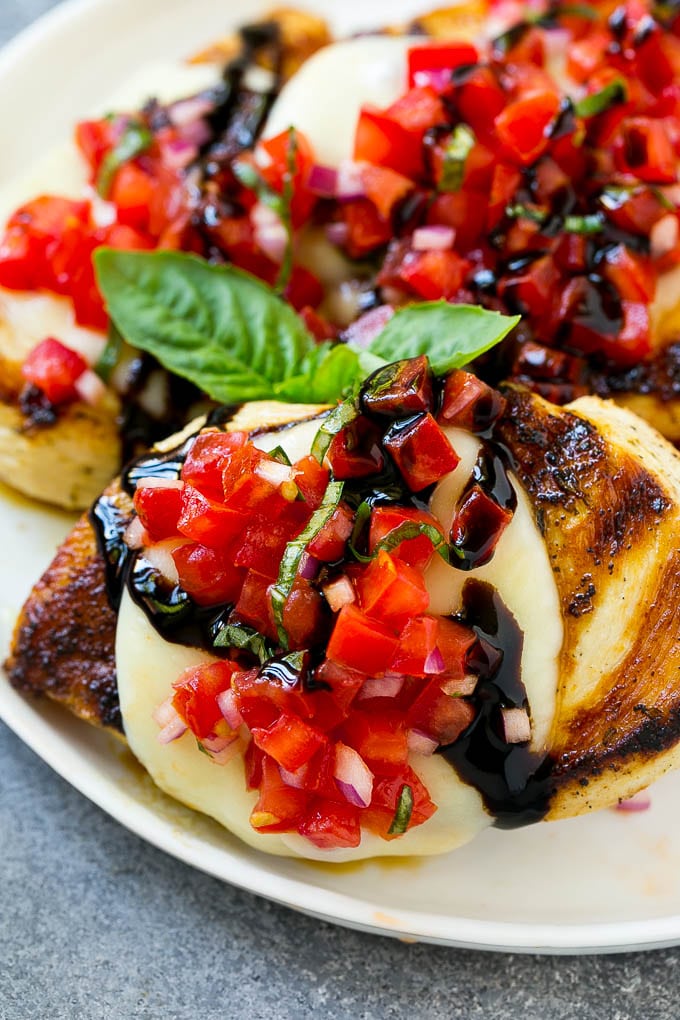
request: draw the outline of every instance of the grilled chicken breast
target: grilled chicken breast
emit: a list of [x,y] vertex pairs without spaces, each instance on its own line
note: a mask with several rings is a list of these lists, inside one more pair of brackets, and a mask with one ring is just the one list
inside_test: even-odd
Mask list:
[[[680,526],[680,455],[644,422],[614,404],[588,397],[560,409],[525,391],[509,389],[507,410],[498,427],[547,547],[560,600],[564,639],[560,656],[557,701],[547,755],[540,772],[543,789],[549,791],[549,819],[565,818],[612,804],[644,787],[680,761],[680,617],[677,609],[680,563],[676,537]],[[86,720],[121,732],[116,686],[114,651],[115,616],[106,601],[105,567],[88,518],[82,518],[27,601],[17,625],[12,652],[6,666],[10,680],[19,689],[53,697]],[[227,427],[244,429],[308,417],[315,409],[250,404]],[[130,500],[113,486],[121,515],[130,513]]]

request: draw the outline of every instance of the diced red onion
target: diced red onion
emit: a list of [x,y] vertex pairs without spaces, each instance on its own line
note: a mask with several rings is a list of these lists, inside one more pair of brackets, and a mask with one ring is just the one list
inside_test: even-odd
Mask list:
[[296,789],[302,789],[304,786],[309,766],[305,764],[294,772],[290,772],[279,766],[280,773],[283,780],[287,785]]
[[158,741],[162,744],[167,744],[181,737],[187,731],[187,726],[173,707],[173,714],[160,730],[157,737]]
[[294,469],[289,465],[284,464],[274,460],[264,460],[257,465],[254,473],[277,488],[285,483],[294,481],[295,473]]
[[381,677],[370,677],[365,680],[357,696],[357,700],[363,700],[371,698],[396,698],[401,691],[405,681],[404,675],[387,673]]
[[106,392],[106,386],[100,377],[92,369],[85,369],[78,378],[74,381],[74,387],[80,399],[92,406],[96,406],[102,399]]
[[305,551],[302,555],[298,572],[299,576],[306,580],[314,580],[318,575],[321,565],[321,561]]
[[440,687],[443,693],[452,696],[469,696],[473,694],[476,688],[478,680],[477,675],[469,674],[462,677],[448,679],[443,682]]
[[243,723],[243,719],[237,705],[236,693],[230,688],[218,694],[216,699],[219,709],[231,730],[237,731]]
[[339,612],[342,607],[353,603],[356,599],[354,588],[349,578],[344,573],[338,577],[324,585],[322,589],[324,595],[332,612]]
[[181,140],[194,146],[198,149],[207,143],[212,137],[212,131],[208,123],[201,118],[182,127],[179,131],[179,136]]
[[174,540],[166,540],[147,547],[143,551],[144,558],[155,568],[168,583],[175,585],[179,583],[179,578],[172,552],[181,544]]
[[[218,751],[212,751],[206,748],[213,762],[222,766],[227,764],[242,750],[243,744],[238,734],[234,734],[222,748]],[[202,744],[205,748],[205,739]]]
[[651,807],[651,798],[647,790],[639,792],[632,797],[620,800],[616,806],[616,810],[631,813],[646,811]]
[[362,164],[348,160],[342,160],[339,165],[337,173],[336,198],[343,200],[350,200],[360,198],[365,196],[365,188],[363,180],[363,168]]
[[542,36],[547,54],[551,57],[561,58],[564,54],[568,53],[571,43],[571,34],[568,29],[550,28],[549,30],[542,33]]
[[531,740],[531,725],[528,713],[524,708],[502,708],[501,711],[504,738],[508,744],[522,743]]
[[338,246],[344,246],[348,240],[349,234],[349,227],[347,223],[343,222],[334,222],[326,225],[325,230],[326,237],[331,244]]
[[195,160],[198,154],[198,146],[189,140],[178,138],[167,142],[163,145],[162,150],[163,163],[167,166],[173,169],[183,169]]
[[130,522],[123,535],[123,542],[131,549],[140,549],[148,542],[149,538],[148,534],[141,521],[138,517],[134,517]]
[[331,167],[324,166],[319,164],[314,164],[310,169],[307,179],[306,185],[309,191],[322,197],[335,197],[337,192],[338,178],[338,171]]
[[415,86],[420,87],[430,87],[440,92],[445,90],[451,83],[452,77],[452,68],[429,68],[415,71],[413,78]]
[[136,485],[137,489],[145,488],[168,489],[174,489],[183,490],[185,486],[185,482],[180,479],[167,478],[155,476],[145,476],[137,480]]
[[366,349],[382,331],[394,314],[394,309],[389,305],[381,305],[365,313],[345,330],[343,336],[346,341],[355,347],[361,349]]
[[443,656],[439,648],[435,647],[429,653],[424,663],[424,669],[427,674],[438,674],[444,672],[445,664]]
[[215,108],[215,102],[213,98],[201,95],[179,100],[170,105],[167,112],[172,124],[178,127],[183,127],[188,124],[211,114]]
[[439,745],[437,741],[421,731],[417,730],[409,730],[407,737],[408,748],[411,752],[428,756],[432,755]]
[[285,226],[274,211],[260,203],[253,207],[250,214],[254,229],[255,241],[263,252],[276,262],[282,263],[288,243],[288,236]]
[[667,213],[651,227],[650,234],[650,250],[653,257],[658,258],[673,250],[677,246],[680,230],[680,226],[677,215],[673,213]]
[[368,807],[371,800],[373,788],[373,775],[357,751],[339,741],[336,745],[334,776],[338,787],[343,796],[352,804],[358,807]]
[[413,233],[412,238],[412,248],[417,251],[440,250],[446,250],[452,248],[455,238],[455,232],[454,228],[443,225],[434,225],[416,228]]
[[160,728],[165,727],[178,716],[178,714],[173,704],[173,696],[171,695],[166,700],[159,704],[152,714],[152,718]]
[[211,753],[219,753],[235,739],[237,735],[233,734],[227,737],[223,736],[209,736],[201,739],[201,743],[204,748]]

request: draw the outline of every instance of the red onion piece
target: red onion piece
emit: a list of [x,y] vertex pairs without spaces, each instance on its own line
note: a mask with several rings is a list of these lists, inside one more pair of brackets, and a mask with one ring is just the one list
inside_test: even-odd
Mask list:
[[363,166],[359,163],[348,160],[342,160],[337,171],[336,198],[343,200],[350,200],[360,198],[365,196],[365,189],[363,181]]
[[298,572],[299,576],[306,580],[314,580],[318,575],[321,565],[321,561],[305,551],[302,555]]
[[209,97],[199,95],[173,102],[166,111],[173,125],[177,127],[183,127],[212,113],[215,108],[215,100]]
[[306,778],[309,766],[306,763],[294,772],[289,772],[279,765],[279,771],[284,782],[289,786],[296,789],[300,789],[304,788]]
[[455,231],[452,227],[441,225],[418,227],[413,233],[412,238],[412,248],[417,251],[438,250],[446,250],[452,248],[455,238]]
[[343,246],[347,242],[349,235],[349,227],[347,223],[343,222],[334,222],[326,225],[325,230],[326,237],[331,244],[338,246]]
[[[243,747],[243,742],[236,733],[218,752],[212,751],[208,752],[213,762],[223,766],[227,764],[240,753]],[[202,745],[205,746],[205,740]]]
[[324,595],[332,612],[339,612],[342,607],[353,603],[356,599],[354,588],[349,578],[344,573],[338,577],[324,585],[322,589]]
[[141,549],[149,540],[148,534],[141,521],[138,517],[134,517],[130,522],[123,535],[123,542],[131,549]]
[[187,731],[187,726],[175,710],[174,715],[161,729],[158,734],[158,741],[162,744],[167,744],[181,737]]
[[221,713],[232,731],[237,731],[243,723],[243,719],[237,705],[235,692],[230,688],[217,695],[216,701]]
[[165,581],[172,585],[178,584],[179,578],[172,552],[185,542],[169,539],[151,545],[143,550],[143,556],[160,574]]
[[368,807],[371,800],[373,788],[373,775],[357,751],[339,741],[336,745],[334,776],[337,786],[344,797],[352,804],[359,807]]
[[469,696],[473,694],[476,688],[478,680],[477,676],[470,674],[459,678],[453,678],[443,681],[440,688],[444,694],[451,696]]
[[198,149],[207,143],[212,137],[212,131],[208,123],[204,119],[199,119],[188,124],[180,129],[179,136],[183,142],[189,143]]
[[636,794],[632,797],[620,800],[616,806],[616,810],[629,813],[634,813],[646,811],[651,807],[651,798],[647,790],[643,790]]
[[364,700],[370,698],[396,698],[401,691],[405,681],[404,675],[388,673],[381,677],[370,677],[365,680],[357,696],[357,700]]
[[414,83],[416,87],[430,87],[439,92],[444,91],[451,84],[453,72],[451,68],[430,68],[415,71],[413,75]]
[[658,258],[673,250],[676,246],[678,242],[680,231],[680,226],[676,213],[669,213],[665,215],[652,226],[650,232],[650,248],[652,257]]
[[80,399],[92,406],[96,406],[102,399],[106,392],[106,386],[100,377],[92,369],[85,369],[78,378],[74,381],[74,387]]
[[277,488],[286,483],[294,481],[295,475],[294,469],[290,466],[274,460],[264,460],[256,466],[254,473],[268,482]]
[[260,203],[254,206],[250,214],[254,229],[255,241],[264,253],[276,262],[282,263],[288,242],[288,236],[285,226],[273,210]]
[[524,708],[501,708],[501,714],[504,737],[507,743],[523,743],[531,740],[531,725],[528,713]]
[[152,714],[152,718],[161,729],[166,726],[176,718],[178,714],[173,704],[173,696],[171,695],[155,709]]
[[310,169],[306,184],[307,188],[313,193],[323,197],[335,197],[337,192],[338,178],[338,171],[331,167],[315,164]]
[[367,312],[354,322],[344,331],[343,338],[358,349],[366,349],[384,328],[394,314],[394,309],[389,305],[381,305]]
[[444,658],[439,648],[436,647],[430,651],[424,663],[424,669],[427,674],[438,674],[444,672],[445,666]]
[[428,756],[432,755],[439,745],[437,741],[421,731],[417,730],[409,730],[407,738],[408,747],[411,752]]
[[173,169],[183,169],[196,159],[198,152],[198,146],[190,141],[184,139],[178,138],[165,143],[162,148],[162,153],[163,163],[167,166]]
[[174,489],[183,490],[185,486],[185,482],[180,479],[166,478],[154,476],[145,476],[137,480],[136,485],[136,489],[146,488],[169,489]]

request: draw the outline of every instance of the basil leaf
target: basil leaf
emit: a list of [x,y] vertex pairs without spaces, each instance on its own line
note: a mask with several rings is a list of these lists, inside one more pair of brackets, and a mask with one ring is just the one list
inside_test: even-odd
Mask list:
[[371,561],[373,557],[369,555],[365,555],[359,552],[356,547],[359,540],[371,515],[371,507],[368,502],[362,501],[357,508],[352,532],[348,544],[349,549],[352,554],[359,562],[366,563]]
[[389,552],[405,541],[424,535],[431,541],[434,549],[446,563],[450,563],[450,548],[440,531],[433,525],[422,522],[404,521],[377,543],[376,547],[371,557],[372,559],[382,550]]
[[249,651],[258,658],[262,664],[272,657],[273,651],[264,637],[258,632],[252,628],[242,624],[224,624],[219,630],[213,642],[214,646],[222,648],[235,648]]
[[595,213],[583,215],[567,215],[564,220],[564,229],[566,233],[589,234],[599,233],[603,229],[604,223],[604,218],[601,213]]
[[388,362],[410,358],[423,354],[428,356],[433,370],[438,376],[467,364],[502,340],[520,320],[520,316],[506,316],[471,305],[454,305],[444,301],[409,305],[397,311],[368,349]]
[[153,141],[153,135],[145,125],[137,121],[131,120],[126,125],[120,138],[112,150],[107,154],[102,163],[96,181],[96,190],[101,197],[108,198],[116,172],[125,163],[133,159],[148,149]]
[[514,219],[523,218],[528,219],[538,224],[544,223],[549,216],[545,211],[519,203],[515,204],[506,206],[505,211],[505,215],[509,218]]
[[109,383],[112,373],[118,362],[122,350],[123,342],[123,338],[113,323],[110,323],[106,344],[94,366],[94,370],[105,383]]
[[331,410],[322,423],[312,443],[311,453],[321,465],[334,436],[358,417],[359,411],[352,401],[346,401]]
[[414,803],[413,790],[405,783],[400,790],[394,818],[388,831],[389,835],[399,835],[405,833],[411,819]]
[[284,648],[288,648],[288,640],[283,621],[283,613],[286,602],[294,584],[301,559],[306,547],[317,535],[332,516],[338,505],[342,496],[344,485],[342,481],[331,481],[328,485],[319,508],[314,512],[303,532],[294,540],[287,544],[282,558],[277,581],[271,590],[271,600],[280,643]]
[[459,124],[455,129],[445,149],[442,176],[438,189],[443,192],[454,192],[460,190],[463,182],[466,160],[476,141],[474,133],[464,124]]
[[298,368],[299,373],[275,385],[274,392],[276,398],[293,402],[312,403],[332,403],[350,389],[356,380],[364,375],[358,352],[346,344],[342,343],[325,342],[315,346],[303,359]]
[[126,252],[102,248],[94,256],[99,286],[116,327],[132,346],[154,355],[168,370],[196,384],[212,398],[226,404],[274,397],[276,384],[297,374],[301,361],[316,346],[298,316],[264,284],[247,273],[230,266],[214,266],[196,256],[172,252]]
[[622,79],[617,79],[606,86],[598,92],[585,96],[574,104],[574,113],[583,118],[588,118],[600,114],[613,106],[626,102],[628,98],[628,92],[626,84]]

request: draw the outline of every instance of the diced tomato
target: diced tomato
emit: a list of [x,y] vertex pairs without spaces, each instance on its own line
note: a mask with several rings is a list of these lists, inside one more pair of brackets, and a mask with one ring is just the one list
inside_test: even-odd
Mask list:
[[474,485],[463,498],[456,509],[451,529],[450,540],[454,546],[470,556],[475,566],[482,565],[490,560],[501,536],[512,519],[512,511],[501,507],[478,485]]
[[288,637],[289,646],[292,650],[308,648],[313,642],[321,642],[329,630],[330,620],[325,601],[320,593],[306,579],[298,578],[295,583],[286,601],[283,612],[283,625]]
[[181,478],[200,491],[207,497],[214,500],[222,499],[224,495],[223,480],[224,469],[231,456],[245,445],[249,434],[241,431],[223,432],[215,431],[201,432],[194,440],[188,452],[181,471]]
[[428,413],[395,424],[385,434],[384,445],[394,459],[402,476],[411,490],[417,492],[438,481],[446,474],[454,469],[460,461],[448,439],[433,417]]
[[666,125],[660,120],[655,120],[645,117],[631,117],[623,124],[623,146],[619,153],[619,168],[634,175],[639,179],[651,184],[665,184],[675,182],[677,177],[677,159],[672,138]]
[[305,719],[311,719],[314,714],[303,691],[297,686],[288,686],[274,675],[261,676],[256,669],[245,673],[238,673],[235,677],[232,685],[238,709],[248,728],[268,728],[277,720],[283,711]]
[[374,205],[367,199],[361,198],[347,202],[343,205],[342,212],[348,232],[346,244],[347,251],[351,258],[359,259],[367,255],[375,249],[388,243],[394,234],[390,221],[381,217]]
[[153,542],[177,536],[177,525],[182,509],[182,491],[180,486],[175,487],[155,486],[138,486],[134,495],[134,505],[137,515]]
[[353,158],[357,161],[364,161],[389,168],[409,178],[418,178],[424,171],[422,148],[422,134],[426,128],[419,134],[403,126],[397,118],[398,114],[390,115],[370,107],[362,107],[355,135]]
[[200,605],[215,605],[235,602],[239,597],[245,573],[224,560],[215,550],[196,543],[189,543],[176,549],[172,554],[178,572],[180,586]]
[[506,97],[491,68],[483,65],[475,68],[455,91],[455,101],[462,120],[471,126],[477,138],[483,141],[488,140],[493,150],[498,146],[494,138],[494,121],[506,105]]
[[52,337],[48,337],[35,346],[29,353],[22,366],[22,374],[27,381],[40,389],[51,403],[55,405],[77,399],[77,392],[74,384],[87,368],[87,362],[79,353]]
[[511,103],[497,115],[494,121],[495,130],[509,157],[523,166],[531,164],[544,152],[548,145],[548,129],[556,117],[560,106],[559,94],[555,91],[544,91],[531,94]]
[[453,299],[462,285],[469,263],[453,250],[430,250],[426,251],[409,251],[402,262],[399,275],[412,291],[425,300]]
[[93,181],[98,173],[105,157],[114,146],[116,142],[116,129],[112,120],[107,118],[94,121],[83,121],[77,124],[75,135],[77,145],[91,168]]
[[382,775],[390,775],[401,770],[406,764],[408,755],[407,733],[403,712],[386,708],[381,705],[377,711],[373,712],[354,710],[341,728],[342,740],[358,752],[374,773]]
[[[293,161],[295,169],[292,180],[293,192],[291,211],[293,226],[297,228],[303,225],[308,219],[317,200],[315,195],[308,189],[307,182],[310,169],[314,162],[314,154],[311,146],[305,135],[297,129],[292,140],[290,130],[286,130],[274,137],[260,141],[259,145],[271,159],[271,164],[261,169],[262,174],[271,186],[279,193],[283,193],[284,183],[289,173],[289,165],[291,161],[291,142],[295,148]],[[306,302],[314,305],[319,302]]]
[[288,712],[282,712],[276,721],[266,729],[257,727],[251,730],[255,743],[287,771],[293,772],[308,762],[327,740],[321,732],[298,717]]
[[591,29],[586,38],[570,42],[566,52],[567,60],[566,71],[570,78],[579,83],[586,83],[604,60],[610,41],[609,34],[604,30]]
[[471,373],[460,370],[455,370],[446,377],[438,419],[440,423],[468,429],[474,432],[484,432],[502,412],[505,403],[503,398],[494,390]]
[[456,192],[439,193],[433,200],[428,210],[427,219],[428,224],[439,224],[454,227],[455,233],[454,247],[460,253],[469,251],[479,239],[485,227],[488,196],[483,193],[467,189]]
[[352,848],[359,846],[361,839],[360,810],[352,805],[332,802],[320,799],[313,801],[308,812],[303,821],[298,827],[298,832],[320,849],[332,849],[345,847]]
[[[446,112],[441,98],[432,87],[426,85],[412,88],[397,100],[385,111],[386,115],[412,135],[414,140],[421,144],[426,131],[439,125],[446,121]],[[400,171],[408,176],[412,176],[403,169]],[[422,150],[418,158],[422,160]]]
[[315,307],[320,304],[324,296],[324,288],[320,281],[311,271],[300,265],[295,265],[292,269],[291,277],[284,291],[284,296],[287,302],[297,311],[307,306]]
[[476,64],[479,58],[476,48],[468,43],[430,41],[428,44],[412,46],[408,52],[408,61],[409,87],[420,86],[431,86],[435,88],[442,88],[450,82],[452,70],[462,66]]
[[400,636],[398,648],[391,665],[392,671],[410,676],[424,677],[429,673],[439,673],[443,670],[434,666],[442,666],[437,657],[439,632],[438,620],[432,616],[420,616],[411,619],[407,622]]
[[388,221],[395,205],[414,189],[414,182],[391,168],[366,163],[361,166],[360,177],[366,198],[373,203],[379,215],[383,220]]
[[247,574],[234,609],[235,617],[252,626],[262,634],[272,640],[277,640],[277,631],[274,620],[271,602],[268,592],[269,587],[273,584],[275,579],[250,570]]
[[420,573],[401,560],[382,550],[359,576],[356,585],[361,607],[365,613],[398,630],[402,628],[410,617],[426,611],[429,604],[429,595]]
[[438,620],[438,627],[437,646],[444,660],[444,672],[449,677],[460,678],[468,674],[467,659],[470,650],[477,640],[473,631],[462,624],[441,616]]
[[[503,280],[498,289],[499,296],[505,300],[509,306],[517,308],[537,318],[551,306],[560,281],[560,273],[552,256],[548,255],[533,261],[517,274],[511,274]],[[536,231],[536,225],[531,225],[531,232]]]
[[309,333],[313,336],[316,341],[320,342],[331,339],[336,339],[338,335],[338,327],[329,322],[310,305],[305,305],[298,309],[300,317]]
[[454,742],[473,720],[475,715],[475,710],[471,702],[464,698],[445,694],[442,690],[443,679],[435,678],[427,682],[421,693],[412,704],[407,714],[407,726],[425,733],[440,744],[445,745]]
[[182,509],[177,525],[178,531],[193,541],[217,550],[224,550],[240,537],[246,527],[247,519],[244,515],[229,508],[222,503],[210,499],[189,484],[185,484],[182,494]]
[[[407,508],[387,506],[374,508],[371,516],[369,531],[369,552],[373,552],[381,540],[405,523],[426,524],[437,529],[443,535],[441,525],[429,512]],[[433,541],[425,535],[407,539],[391,550],[391,556],[397,557],[417,570],[423,571],[432,558],[434,551]]]
[[494,169],[486,220],[487,230],[494,230],[504,217],[506,208],[511,201],[520,186],[521,174],[518,169],[500,161]]
[[623,300],[638,301],[648,304],[654,299],[656,288],[657,276],[649,257],[632,253],[623,243],[607,250],[602,265],[602,273],[615,287]]
[[116,205],[119,223],[127,225],[142,230],[147,230],[149,225],[149,208],[155,185],[153,177],[134,162],[127,162],[120,167],[115,175],[108,199]]
[[378,474],[382,469],[384,460],[380,447],[380,432],[376,425],[363,416],[359,416],[347,426],[339,431],[332,439],[325,458],[328,462],[336,479],[344,480]]
[[309,507],[302,501],[289,502],[282,500],[280,505],[274,504],[277,514],[271,518],[265,513],[250,514],[244,520],[245,524],[243,533],[234,554],[234,562],[240,566],[273,576],[277,575],[286,544],[298,536],[308,522],[310,515]]
[[97,231],[94,236],[97,245],[101,244],[121,250],[136,251],[150,250],[155,246],[152,238],[141,230],[129,225],[121,223],[115,223]]
[[220,723],[226,725],[216,699],[219,694],[231,687],[232,678],[239,668],[236,664],[223,660],[217,662],[203,664],[187,669],[173,686],[175,690],[172,704],[194,735],[200,739],[209,737]]
[[347,605],[342,608],[337,618],[327,649],[327,658],[337,663],[362,672],[368,675],[381,675],[387,671],[392,660],[397,646],[398,640],[392,630],[373,620],[353,605]]
[[317,559],[326,562],[333,562],[340,559],[344,554],[347,542],[352,533],[355,515],[353,511],[345,504],[341,503],[333,513],[330,519],[307,546],[308,552]]
[[362,391],[361,406],[369,414],[385,416],[389,418],[402,418],[414,413],[430,411],[433,405],[433,377],[429,362],[425,354],[399,361],[386,366],[372,375]]
[[308,794],[303,790],[290,787],[283,781],[277,763],[265,754],[261,762],[262,776],[259,786],[260,795],[251,813],[250,820],[252,826],[260,832],[277,832],[294,830],[305,816],[309,799]]
[[244,755],[244,765],[247,790],[258,790],[263,781],[263,767],[265,755],[255,743],[252,739],[249,742]]
[[300,459],[294,464],[295,476],[295,481],[304,499],[312,510],[316,510],[320,505],[331,475],[328,469],[320,464],[316,458],[310,454]]
[[87,236],[90,208],[89,202],[80,202],[49,195],[43,195],[23,205],[10,217],[5,234],[0,245],[0,284],[14,289],[30,290],[44,288],[60,293],[67,293],[70,277],[75,267],[83,263],[83,245],[88,250]]

